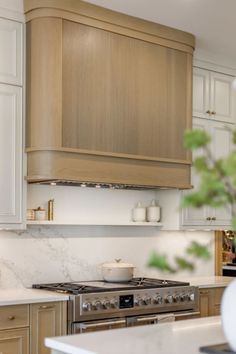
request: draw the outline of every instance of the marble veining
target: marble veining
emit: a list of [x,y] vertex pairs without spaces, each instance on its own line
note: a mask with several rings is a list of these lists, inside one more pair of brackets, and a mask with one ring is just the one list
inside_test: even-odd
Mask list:
[[[92,280],[101,278],[100,265],[105,262],[120,258],[135,265],[135,276],[146,276],[162,278],[166,276],[155,269],[151,269],[147,267],[148,258],[154,249],[173,258],[177,254],[183,254],[183,250],[191,240],[201,239],[202,243],[209,244],[213,251],[213,232],[162,232],[152,228],[138,228],[79,226],[30,226],[27,230],[14,232],[10,231],[0,231],[0,288],[17,288],[30,287],[34,283],[54,282],[61,281]],[[197,262],[195,273],[179,273],[178,276],[210,276],[214,274],[214,263],[212,258],[208,263]]]

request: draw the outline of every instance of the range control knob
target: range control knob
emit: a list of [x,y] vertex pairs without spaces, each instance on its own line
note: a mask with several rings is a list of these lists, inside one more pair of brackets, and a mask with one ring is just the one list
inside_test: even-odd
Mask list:
[[104,300],[102,303],[102,307],[105,309],[110,309],[111,308],[111,304],[109,300]]
[[165,300],[167,304],[168,303],[172,303],[173,301],[173,296],[171,295],[167,295]]
[[181,294],[180,297],[181,302],[183,302],[187,300],[187,298],[186,294]]
[[118,308],[118,303],[117,299],[112,299],[110,302],[111,307],[114,308]]
[[86,302],[82,304],[82,309],[85,311],[91,311],[92,307],[92,304],[90,302]]
[[180,296],[176,294],[176,295],[173,296],[173,301],[176,302],[180,302]]
[[102,305],[101,301],[96,301],[92,303],[92,308],[95,310],[100,310],[102,306]]
[[195,294],[194,293],[190,293],[189,295],[188,293],[188,300],[190,301],[194,301],[195,299]]
[[139,306],[143,305],[143,300],[139,297],[138,297],[134,299],[134,302],[135,306]]
[[145,305],[150,305],[151,303],[151,298],[149,296],[145,296],[147,297],[142,298],[142,303]]
[[162,304],[163,303],[163,299],[160,295],[156,295],[153,299],[153,303],[156,304]]

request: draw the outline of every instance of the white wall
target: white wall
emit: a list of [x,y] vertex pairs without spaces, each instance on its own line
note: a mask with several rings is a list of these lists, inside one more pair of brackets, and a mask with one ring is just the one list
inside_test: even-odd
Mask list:
[[[133,263],[136,267],[134,276],[150,276],[162,278],[166,276],[155,269],[151,269],[147,267],[148,260],[153,250],[169,255],[171,260],[173,256],[183,254],[185,248],[193,239],[209,245],[213,255],[214,247],[214,232],[160,231],[156,227],[122,226],[35,226],[29,226],[26,231],[0,231],[0,288],[15,287],[30,287],[33,283],[96,279],[101,278],[99,264],[119,258],[125,261]],[[34,208],[40,205],[46,206],[49,198],[55,198],[55,217],[56,221],[77,220],[95,221],[104,220],[130,220],[132,207],[139,199],[147,206],[151,199],[156,197],[156,191],[136,191],[84,189],[76,187],[67,187],[37,186],[28,186],[28,207]],[[207,262],[197,262],[194,276],[214,275],[214,258]],[[190,275],[179,272],[178,276]]]
[[[15,287],[30,287],[32,283],[96,279],[101,278],[98,265],[103,262],[119,258],[132,263],[137,267],[135,271],[135,276],[150,276],[162,278],[166,276],[155,269],[148,269],[147,264],[151,252],[155,249],[170,256],[183,253],[183,250],[192,239],[200,240],[205,244],[213,241],[213,233],[209,232],[158,232],[155,228],[96,226],[83,227],[69,226],[37,227],[33,226],[26,231],[15,232],[5,231],[0,231],[0,288]],[[205,276],[214,274],[214,262],[212,258],[209,262],[197,262],[194,276]],[[213,252],[213,244],[210,247]],[[188,275],[183,273],[178,275]]]

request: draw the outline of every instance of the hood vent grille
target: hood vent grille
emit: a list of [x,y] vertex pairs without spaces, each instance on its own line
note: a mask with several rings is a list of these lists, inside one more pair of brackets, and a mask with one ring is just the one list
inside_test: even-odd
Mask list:
[[130,190],[148,190],[165,189],[169,189],[167,188],[160,187],[154,186],[145,186],[139,185],[119,184],[106,183],[86,182],[71,181],[65,180],[45,180],[40,181],[36,181],[38,182],[32,181],[28,181],[29,184],[34,184],[58,186],[71,186],[85,188],[95,188],[100,189],[98,188],[109,189]]

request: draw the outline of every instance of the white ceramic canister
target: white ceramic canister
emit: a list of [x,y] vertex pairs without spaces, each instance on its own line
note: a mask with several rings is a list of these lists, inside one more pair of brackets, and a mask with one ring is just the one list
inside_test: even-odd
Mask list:
[[153,199],[150,205],[150,206],[147,207],[147,221],[150,222],[156,222],[160,221],[160,208],[157,204],[155,200]]
[[136,222],[142,222],[146,221],[146,208],[142,206],[141,202],[138,202],[135,208],[132,209],[132,220]]
[[38,221],[46,220],[46,210],[44,208],[40,207],[38,207],[35,211],[35,220],[40,220]]
[[227,286],[223,294],[223,296],[221,306],[221,316],[223,329],[224,333],[229,345],[234,352],[236,352],[236,337],[235,333],[236,323],[236,279],[235,279]]

